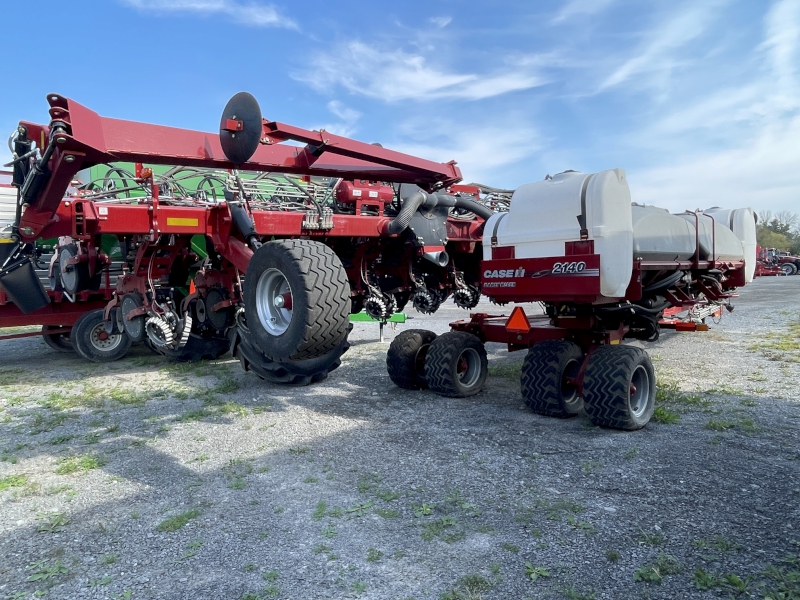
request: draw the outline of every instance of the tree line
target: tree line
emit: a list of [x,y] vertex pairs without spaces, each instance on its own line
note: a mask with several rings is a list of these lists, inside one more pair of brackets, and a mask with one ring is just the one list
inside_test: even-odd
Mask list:
[[759,246],[787,251],[795,255],[800,255],[800,217],[795,213],[788,211],[782,211],[774,213],[768,209],[758,214],[757,231],[757,242]]

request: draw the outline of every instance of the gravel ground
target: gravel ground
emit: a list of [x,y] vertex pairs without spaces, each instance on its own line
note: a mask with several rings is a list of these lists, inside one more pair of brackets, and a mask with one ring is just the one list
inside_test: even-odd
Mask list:
[[[54,353],[36,337],[4,342],[0,378],[0,557],[0,597],[97,598],[412,598],[421,599],[558,598],[713,598],[733,596],[784,599],[800,597],[800,446],[798,277],[760,279],[743,290],[735,311],[706,333],[667,333],[648,347],[660,378],[658,419],[637,433],[595,429],[584,415],[565,421],[534,415],[523,407],[517,376],[522,357],[490,344],[490,377],[482,394],[465,400],[397,389],[385,373],[386,344],[377,343],[377,324],[356,324],[344,364],[323,383],[302,389],[266,385],[229,359],[198,364],[170,363],[137,347],[123,362],[92,366],[74,355]],[[447,331],[447,322],[465,314],[447,306],[433,317],[415,317],[402,327]]]

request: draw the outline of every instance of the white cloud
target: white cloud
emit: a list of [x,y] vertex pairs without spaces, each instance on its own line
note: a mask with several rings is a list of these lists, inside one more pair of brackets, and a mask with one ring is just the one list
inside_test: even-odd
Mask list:
[[255,3],[240,3],[235,0],[120,0],[125,4],[142,11],[150,13],[176,13],[180,12],[189,13],[196,13],[205,15],[220,14],[225,15],[234,22],[255,27],[279,27],[291,29],[298,29],[297,24],[292,20],[284,16],[272,5],[263,5]]
[[673,210],[678,210],[721,206],[734,208],[749,206],[757,211],[765,209],[797,211],[800,204],[800,146],[800,117],[796,117],[783,128],[766,130],[750,143],[719,153],[708,153],[686,158],[668,166],[644,170],[632,170],[629,177],[634,201],[652,203]]
[[559,24],[576,16],[583,15],[591,15],[596,14],[602,11],[611,4],[615,0],[573,0],[565,5],[550,21],[551,24]]
[[[778,0],[769,10],[764,20],[764,42],[758,46],[763,64],[750,79],[715,93],[669,115],[655,124],[651,131],[644,132],[643,137],[661,138],[662,142],[676,149],[671,153],[684,158],[668,166],[645,170],[631,175],[632,187],[638,179],[642,200],[674,209],[720,205],[733,207],[750,206],[757,210],[767,209],[797,211],[800,204],[800,116],[800,88],[797,65],[800,60],[800,0]],[[728,148],[720,152],[699,151],[687,154],[678,150],[679,145],[691,145],[701,127],[711,129],[716,137],[728,140]]]
[[775,81],[776,86],[775,90],[780,100],[789,102],[792,108],[796,107],[800,97],[800,89],[798,89],[797,67],[800,57],[800,0],[781,0],[773,5],[765,18],[766,32],[766,39],[759,48],[767,52],[768,58]]
[[708,26],[719,13],[719,10],[727,0],[716,0],[702,4],[698,3],[679,8],[673,17],[665,21],[663,25],[644,36],[648,41],[636,54],[614,70],[612,74],[605,79],[600,86],[601,91],[621,84],[637,76],[638,84],[657,85],[670,75],[672,70],[681,62],[675,55],[678,50],[704,33]]
[[452,17],[446,16],[441,16],[439,17],[434,17],[429,19],[429,22],[438,28],[444,28],[452,22]]
[[543,141],[537,129],[523,118],[514,114],[514,118],[480,125],[439,120],[433,124],[427,120],[412,124],[406,123],[401,129],[403,137],[389,146],[394,150],[439,162],[456,160],[466,182],[476,182],[500,186],[505,185],[498,176],[498,172],[527,159],[533,163],[543,145]]
[[332,100],[326,105],[329,111],[341,121],[323,125],[316,129],[322,129],[336,135],[347,137],[352,137],[357,129],[355,125],[362,115],[360,112],[345,106],[339,100]]
[[489,74],[461,73],[451,72],[428,65],[425,57],[419,54],[410,54],[402,50],[382,51],[357,40],[328,49],[312,58],[307,71],[294,75],[296,79],[307,83],[316,89],[326,91],[341,85],[351,93],[389,101],[409,100],[426,101],[444,98],[478,100],[543,85],[546,81],[529,70],[519,69],[500,71]]

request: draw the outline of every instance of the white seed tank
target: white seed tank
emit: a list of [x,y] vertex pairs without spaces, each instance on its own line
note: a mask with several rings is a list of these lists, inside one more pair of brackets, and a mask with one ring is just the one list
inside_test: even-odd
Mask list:
[[[591,174],[569,171],[545,180],[521,186],[513,193],[509,212],[494,214],[484,228],[483,246],[484,260],[492,260],[492,238],[498,247],[514,246],[516,258],[560,257],[565,255],[565,242],[581,241],[581,229],[594,243],[595,253],[600,255],[600,286],[602,295],[609,298],[623,298],[630,282],[634,259],[661,261],[689,260],[694,256],[697,244],[696,221],[700,223],[701,260],[709,258],[713,247],[717,260],[730,261],[746,259],[749,274],[755,267],[755,223],[750,209],[710,209],[707,213],[673,215],[661,208],[632,204],[624,169],[614,169]],[[729,223],[737,225],[736,234],[729,227]]]

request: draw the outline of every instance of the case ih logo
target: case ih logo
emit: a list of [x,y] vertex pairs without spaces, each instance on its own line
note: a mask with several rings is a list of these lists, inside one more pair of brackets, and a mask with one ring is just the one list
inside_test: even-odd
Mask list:
[[516,269],[512,269],[488,270],[484,271],[484,278],[488,279],[493,278],[517,278],[525,276],[525,268],[518,268]]

